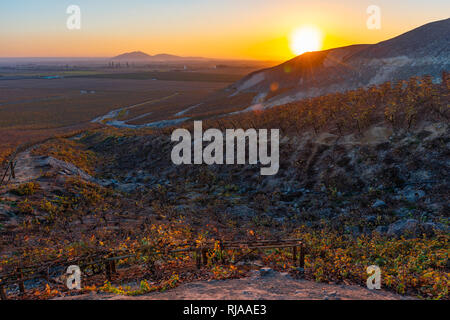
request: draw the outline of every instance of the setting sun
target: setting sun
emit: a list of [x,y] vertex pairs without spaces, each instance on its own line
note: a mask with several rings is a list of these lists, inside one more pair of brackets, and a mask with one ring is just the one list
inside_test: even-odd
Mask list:
[[297,29],[292,32],[290,39],[290,47],[293,53],[297,55],[300,55],[306,52],[317,51],[322,49],[323,35],[321,31],[317,28],[308,26],[309,27],[302,27]]

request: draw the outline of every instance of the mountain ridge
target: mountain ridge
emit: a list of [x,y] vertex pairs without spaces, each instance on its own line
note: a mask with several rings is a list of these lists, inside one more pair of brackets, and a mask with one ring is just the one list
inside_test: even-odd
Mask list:
[[205,58],[199,57],[183,57],[175,55],[164,53],[162,53],[154,55],[150,55],[141,51],[134,51],[132,52],[124,53],[114,57],[111,59],[118,60],[155,60],[159,61],[190,60],[200,60]]

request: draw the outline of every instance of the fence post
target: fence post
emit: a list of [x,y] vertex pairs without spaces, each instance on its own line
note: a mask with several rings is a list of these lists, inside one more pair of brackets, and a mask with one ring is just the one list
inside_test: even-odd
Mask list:
[[19,268],[17,269],[18,275],[18,280],[19,290],[22,295],[25,293],[25,289],[24,285],[23,276],[22,270]]
[[116,264],[115,260],[111,260],[110,262],[112,275],[113,274],[117,273],[116,272]]
[[305,247],[303,243],[301,243],[300,249],[299,262],[299,266],[300,268],[304,268],[305,266]]
[[197,269],[201,269],[201,251],[202,250],[198,249],[194,252],[196,252],[196,261]]
[[0,285],[0,296],[1,300],[7,300],[7,297],[5,289],[3,285]]
[[105,266],[105,270],[106,276],[108,281],[112,281],[111,269],[111,265],[108,260],[107,262],[106,260]]
[[297,248],[295,245],[293,248],[293,256],[292,261],[293,259],[294,266],[297,266]]
[[225,264],[224,248],[224,246],[222,240],[219,241],[219,246],[221,254],[221,263],[224,264]]
[[207,255],[207,249],[205,248],[203,249],[202,250],[202,255],[203,265],[205,265],[206,266],[208,262]]
[[15,173],[14,169],[15,165],[12,160],[10,163],[10,167],[12,176],[13,179],[17,178],[15,177]]
[[9,170],[9,166],[7,165],[3,176],[0,182],[0,185],[2,185],[4,181],[5,180]]
[[47,267],[45,271],[45,279],[48,283],[50,280],[50,276],[49,267]]

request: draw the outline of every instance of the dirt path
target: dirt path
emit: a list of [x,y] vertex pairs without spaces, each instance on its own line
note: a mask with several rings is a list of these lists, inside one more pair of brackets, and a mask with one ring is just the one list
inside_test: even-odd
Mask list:
[[80,296],[61,298],[72,300],[408,300],[413,298],[397,295],[383,290],[377,291],[372,291],[359,286],[333,285],[320,283],[304,280],[298,280],[294,279],[287,274],[274,272],[262,276],[259,271],[254,271],[250,277],[240,279],[203,281],[184,284],[172,290],[162,293],[154,293],[138,297],[118,296],[107,294],[89,294]]
[[[118,128],[130,128],[137,129],[152,126],[153,123],[149,123],[141,125],[130,125],[126,123],[140,118],[143,116],[139,116],[135,118],[121,121],[117,119],[121,114],[126,113],[130,110],[135,108],[149,104],[152,104],[166,100],[167,100],[180,94],[178,92],[162,98],[150,100],[141,103],[126,107],[122,107],[122,108],[110,111],[108,114],[96,118],[91,121],[93,123],[99,123],[111,126]],[[170,121],[169,119],[164,121]],[[151,113],[147,113],[147,115]]]
[[61,175],[70,176],[79,176],[85,180],[90,181],[95,181],[92,177],[74,165],[48,156],[33,155],[32,152],[34,146],[16,156],[15,175],[15,179],[11,179],[10,183],[19,184],[36,180],[44,173],[53,172]]

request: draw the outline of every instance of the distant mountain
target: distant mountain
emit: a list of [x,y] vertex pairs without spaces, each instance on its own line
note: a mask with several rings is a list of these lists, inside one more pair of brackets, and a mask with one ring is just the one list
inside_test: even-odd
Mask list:
[[145,53],[138,51],[134,51],[136,52],[125,53],[117,56],[112,59],[123,60],[142,60],[149,59],[153,56],[151,56]]
[[158,54],[153,56],[152,55],[152,59],[157,60],[184,60],[187,59],[179,56],[168,54]]
[[125,53],[117,56],[112,59],[119,60],[126,60],[130,61],[134,60],[138,60],[161,61],[176,61],[199,60],[204,58],[196,57],[183,57],[164,53],[162,54],[153,55],[153,56],[140,51],[134,51],[136,52]]
[[340,92],[390,81],[407,79],[412,76],[431,75],[437,80],[445,70],[450,70],[450,19],[430,23],[389,40],[372,45],[356,45],[317,52],[306,53],[275,67],[254,72],[232,85],[229,90],[233,91],[233,95],[252,92],[257,94],[254,103],[261,103],[265,107],[275,106],[307,98],[334,92]]

